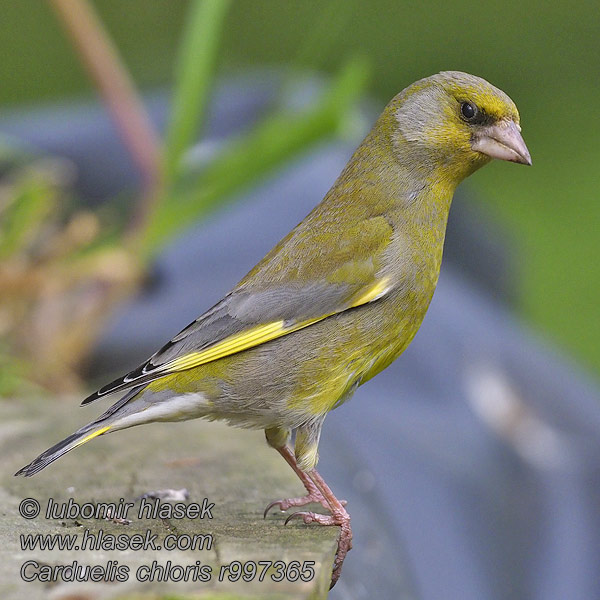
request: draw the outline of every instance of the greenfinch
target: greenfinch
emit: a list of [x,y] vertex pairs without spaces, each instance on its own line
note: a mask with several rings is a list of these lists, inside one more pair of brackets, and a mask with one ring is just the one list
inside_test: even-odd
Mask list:
[[[417,81],[392,99],[320,204],[279,243],[222,299],[179,333],[139,367],[85,398],[83,405],[114,392],[125,391],[125,395],[98,418],[43,453],[16,474],[31,476],[71,450],[101,435],[145,423],[203,418],[224,420],[239,427],[264,429],[268,443],[282,455],[304,484],[307,496],[270,503],[284,510],[313,502],[321,504],[329,513],[295,512],[305,522],[340,526],[338,549],[333,567],[332,584],[337,580],[352,539],[349,514],[316,470],[321,429],[326,415],[348,399],[355,390],[393,362],[414,338],[430,303],[439,277],[448,214],[455,189],[462,180],[494,158],[530,165],[531,157],[521,135],[520,120],[516,106],[506,94],[483,79],[460,72],[448,71]],[[290,444],[292,431],[296,433],[292,451]]]

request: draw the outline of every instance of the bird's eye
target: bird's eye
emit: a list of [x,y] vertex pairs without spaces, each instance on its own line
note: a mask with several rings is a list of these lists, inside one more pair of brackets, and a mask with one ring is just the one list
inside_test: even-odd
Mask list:
[[476,106],[470,102],[462,102],[461,105],[460,110],[462,118],[467,121],[473,121],[476,116],[478,111]]

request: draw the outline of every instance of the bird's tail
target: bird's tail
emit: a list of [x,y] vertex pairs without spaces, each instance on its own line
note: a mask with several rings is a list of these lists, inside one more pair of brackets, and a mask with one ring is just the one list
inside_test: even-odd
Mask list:
[[110,407],[96,420],[84,426],[66,438],[45,451],[30,463],[15,473],[16,476],[21,475],[29,477],[35,474],[71,450],[82,445],[99,436],[106,433],[115,426],[119,411],[133,399],[134,399],[144,386],[137,386],[133,388],[118,401]]
[[96,421],[83,427],[63,440],[59,442],[44,452],[27,465],[14,474],[29,477],[35,474],[71,450],[86,443],[94,438],[107,432],[111,429],[111,425],[102,424]]

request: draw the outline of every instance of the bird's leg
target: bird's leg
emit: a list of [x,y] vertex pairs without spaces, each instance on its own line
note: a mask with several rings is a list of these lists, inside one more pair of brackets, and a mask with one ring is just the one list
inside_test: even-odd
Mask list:
[[273,507],[278,506],[281,511],[285,511],[292,507],[300,507],[310,503],[320,503],[326,510],[330,510],[330,505],[320,491],[309,475],[298,467],[294,454],[289,446],[286,445],[275,448],[282,456],[294,471],[302,482],[306,489],[308,495],[300,497],[278,500],[271,502],[266,508],[264,512],[265,517]]
[[287,524],[292,518],[301,518],[305,524],[316,523],[327,526],[338,526],[341,528],[338,540],[338,546],[333,567],[332,577],[330,589],[334,586],[340,576],[343,562],[348,552],[352,547],[352,532],[350,524],[350,516],[344,507],[345,502],[338,500],[316,469],[312,469],[307,473],[323,497],[327,502],[331,515],[324,515],[307,511],[296,512],[288,517],[285,522]]
[[265,516],[271,507],[278,505],[282,511],[294,506],[302,506],[311,502],[318,502],[332,514],[325,515],[307,511],[296,512],[286,519],[285,524],[294,518],[301,518],[305,524],[316,523],[326,526],[340,526],[340,532],[338,540],[338,546],[332,572],[331,587],[333,587],[339,578],[345,557],[352,546],[352,532],[350,524],[350,517],[344,506],[347,502],[338,500],[329,487],[315,468],[318,458],[318,445],[322,423],[322,419],[306,423],[296,431],[295,450],[293,454],[287,443],[289,436],[289,431],[280,429],[269,429],[265,431],[267,440],[285,459],[303,483],[308,493],[306,497],[277,501],[270,504],[265,511]]
[[[291,433],[289,429],[274,427],[265,430],[266,439],[269,445],[278,451],[290,466],[302,482],[307,492],[306,496],[294,498],[278,500],[270,503],[266,508],[264,512],[265,519],[268,513],[273,507],[278,506],[281,511],[285,511],[292,507],[300,507],[310,503],[319,503],[327,510],[331,509],[328,503],[305,470],[301,469],[298,465],[297,459],[294,453],[288,445]],[[299,433],[300,439],[304,439],[305,435]],[[314,430],[309,430],[313,438],[314,436]],[[304,445],[311,448],[312,444]],[[314,446],[315,450],[316,457],[316,446]]]

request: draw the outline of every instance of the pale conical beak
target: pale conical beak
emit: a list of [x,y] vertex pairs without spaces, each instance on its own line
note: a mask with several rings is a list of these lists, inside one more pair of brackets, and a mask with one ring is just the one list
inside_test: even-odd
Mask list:
[[532,163],[530,154],[520,132],[520,128],[513,120],[503,120],[493,125],[484,127],[474,136],[471,145],[472,149],[493,158],[529,165],[533,164]]

